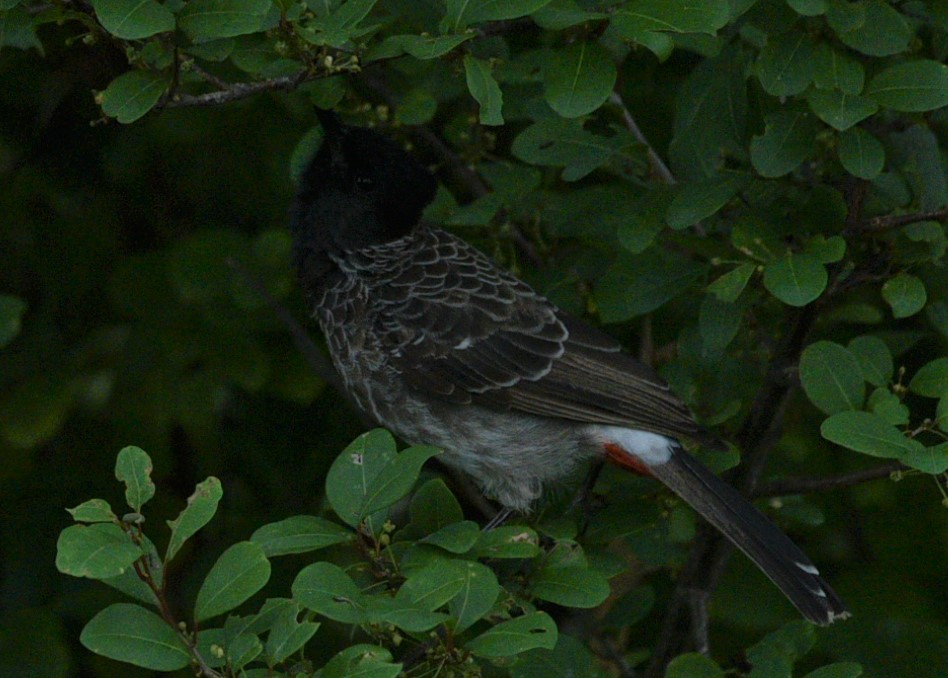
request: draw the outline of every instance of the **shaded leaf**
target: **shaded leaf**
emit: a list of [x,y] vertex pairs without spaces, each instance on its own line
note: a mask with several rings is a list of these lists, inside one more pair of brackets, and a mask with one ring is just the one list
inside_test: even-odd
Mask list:
[[882,285],[882,296],[890,306],[895,318],[903,318],[912,316],[922,310],[927,300],[927,295],[925,287],[921,280],[915,276],[905,273],[901,273]]
[[257,543],[262,547],[267,557],[308,552],[336,544],[354,540],[354,533],[330,521],[315,516],[301,515],[292,517],[260,527],[250,536],[250,541]]
[[150,476],[153,469],[152,462],[148,454],[138,447],[128,446],[119,451],[115,467],[115,477],[126,485],[125,495],[128,506],[134,511],[140,513],[142,508],[155,494],[155,487]]
[[861,365],[855,356],[849,350],[831,341],[817,341],[806,347],[801,356],[799,368],[802,386],[809,399],[826,414],[859,409],[862,405],[864,397],[864,379]]
[[515,655],[536,648],[552,649],[556,645],[557,637],[556,623],[545,612],[533,612],[497,625],[467,643],[465,647],[476,656],[487,657],[503,657]]
[[559,115],[568,118],[573,118],[588,114],[600,107],[610,95],[615,84],[617,73],[613,60],[603,47],[596,42],[579,41],[554,52],[549,64],[544,70],[545,99]]
[[503,96],[499,86],[492,73],[490,63],[467,54],[464,58],[465,73],[468,90],[480,106],[479,121],[482,125],[502,125],[504,121],[501,111],[503,102]]
[[771,261],[765,266],[763,280],[765,288],[781,301],[789,305],[798,307],[807,305],[820,296],[828,283],[828,273],[818,259],[809,254],[788,252],[784,258]]
[[98,613],[84,628],[80,637],[81,643],[91,651],[106,657],[156,671],[173,671],[185,668],[191,663],[191,657],[184,643],[175,631],[155,613],[133,604],[121,603],[111,605]]
[[171,561],[185,542],[212,519],[216,513],[218,505],[223,493],[220,481],[214,477],[210,477],[197,485],[194,493],[187,499],[187,505],[174,520],[167,522],[172,531],[166,552],[165,561]]
[[839,412],[826,419],[821,426],[821,433],[824,438],[849,449],[875,457],[899,459],[907,455],[917,454],[924,449],[918,441],[905,437],[899,430],[876,415],[868,412]]
[[262,588],[269,579],[271,567],[260,545],[248,541],[236,543],[223,553],[211,569],[198,592],[195,608],[195,621],[200,622],[233,609],[248,599]]
[[155,106],[166,88],[167,79],[161,74],[137,70],[133,70],[122,74],[112,81],[101,95],[101,106],[103,111],[107,116],[115,118],[120,123],[127,124],[135,121],[142,117]]
[[120,575],[130,568],[135,561],[143,555],[142,551],[120,527],[113,523],[97,523],[90,525],[74,525],[65,529],[60,533],[57,543],[56,567],[60,572],[74,576],[103,579]]

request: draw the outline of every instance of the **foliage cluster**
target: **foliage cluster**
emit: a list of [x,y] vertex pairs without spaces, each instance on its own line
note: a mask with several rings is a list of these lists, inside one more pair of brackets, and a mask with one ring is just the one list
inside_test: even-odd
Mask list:
[[[249,661],[305,671],[366,661],[384,673],[408,662],[399,638],[433,651],[411,659],[415,670],[539,672],[643,667],[652,675],[718,675],[720,662],[761,675],[787,675],[815,642],[802,670],[837,661],[818,675],[856,675],[855,659],[874,675],[926,675],[948,656],[948,608],[937,598],[948,539],[942,504],[948,463],[948,318],[946,137],[948,133],[948,4],[943,0],[273,0],[29,2],[0,1],[0,166],[4,217],[0,229],[0,436],[5,568],[0,668],[20,673],[30,654],[35,676],[116,670],[72,642],[90,617],[82,642],[103,655],[131,660],[132,640],[113,641],[110,628],[138,626],[168,640],[161,669],[182,668],[199,653],[211,671]],[[307,315],[293,283],[284,215],[293,176],[319,139],[309,128],[312,105],[338,109],[356,123],[382,126],[432,165],[444,185],[427,216],[470,238],[566,309],[602,323],[625,342],[636,329],[643,358],[655,364],[705,423],[736,444],[735,453],[707,460],[720,471],[743,459],[731,477],[801,539],[855,611],[854,620],[821,632],[793,623],[759,641],[792,613],[736,559],[722,578],[725,553],[686,510],[642,480],[606,472],[587,529],[556,495],[513,532],[483,533],[461,513],[447,485],[426,475],[404,515],[379,515],[408,493],[427,451],[415,447],[398,455],[383,433],[360,438],[404,479],[379,505],[340,480],[350,448],[325,475],[336,452],[363,426],[325,384],[330,376],[291,318]],[[113,582],[160,615],[57,575],[50,566],[64,506],[108,491],[109,453],[133,440],[153,456],[126,450],[117,465],[133,513],[119,517],[100,501],[78,505],[58,549],[60,570]],[[155,549],[138,520],[153,476],[160,488],[148,517],[172,518],[197,481],[211,475],[228,488],[220,520],[210,523],[222,485],[205,480]],[[262,588],[270,600],[193,636]],[[491,552],[491,539],[527,534],[514,557]],[[701,640],[710,615],[712,659],[682,653]],[[327,560],[289,555],[294,534]],[[473,591],[474,609],[458,603],[461,589]],[[591,616],[563,610],[603,603]],[[86,558],[97,543],[108,559]],[[361,629],[353,642],[341,624]]]

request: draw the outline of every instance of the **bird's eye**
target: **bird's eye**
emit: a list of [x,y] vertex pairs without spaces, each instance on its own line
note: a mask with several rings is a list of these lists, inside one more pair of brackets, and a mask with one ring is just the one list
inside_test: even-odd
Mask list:
[[355,182],[357,186],[362,189],[371,189],[374,183],[370,177],[364,176],[357,176]]

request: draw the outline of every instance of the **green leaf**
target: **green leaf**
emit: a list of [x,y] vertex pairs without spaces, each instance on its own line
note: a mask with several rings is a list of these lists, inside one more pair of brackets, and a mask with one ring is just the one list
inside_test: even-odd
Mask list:
[[861,367],[864,379],[875,386],[886,386],[892,378],[894,368],[892,356],[886,344],[876,336],[865,335],[852,339],[849,343],[847,348],[857,359]]
[[269,632],[265,649],[266,655],[270,664],[279,664],[303,647],[312,637],[321,625],[316,622],[306,621],[298,622],[299,605],[291,603],[284,608],[277,616]]
[[0,52],[4,46],[26,50],[34,47],[42,53],[42,44],[37,37],[32,14],[24,7],[13,7],[0,13]]
[[421,609],[428,611],[436,610],[446,604],[459,593],[464,586],[468,576],[467,568],[460,561],[439,559],[427,565],[409,572],[405,581],[396,595],[396,599],[407,601]]
[[386,649],[377,645],[359,644],[347,648],[339,653],[328,662],[319,672],[320,678],[395,678],[402,672],[402,664],[392,664],[392,654]]
[[682,181],[716,176],[724,165],[726,158],[737,157],[746,158],[747,110],[748,106],[744,51],[736,43],[724,47],[717,56],[703,61],[692,71],[678,91],[674,120],[674,135],[669,147],[669,158],[675,175]]
[[111,605],[100,612],[84,627],[79,641],[93,653],[155,671],[175,671],[187,667],[191,662],[191,657],[185,644],[176,632],[156,614],[137,605],[125,603]]
[[398,35],[388,37],[380,44],[370,49],[364,59],[365,63],[381,59],[387,59],[406,53],[418,59],[425,60],[436,59],[450,52],[464,42],[473,38],[475,34],[429,36],[413,35]]
[[120,527],[113,523],[97,523],[90,525],[74,525],[67,528],[60,533],[57,543],[56,567],[60,572],[78,577],[86,577],[94,579],[105,579],[123,574],[139,558],[143,555],[142,551]]
[[924,365],[914,376],[909,384],[909,388],[913,392],[926,397],[939,398],[948,395],[948,358],[938,358]]
[[409,513],[411,525],[425,535],[434,533],[446,526],[463,520],[463,514],[460,504],[445,484],[442,479],[436,478],[426,482],[414,493],[409,508]]
[[812,111],[825,123],[840,131],[846,130],[873,114],[879,109],[875,101],[858,96],[846,94],[838,90],[813,89],[808,96],[808,102]]
[[754,264],[746,263],[739,265],[731,271],[720,276],[708,286],[708,291],[716,296],[720,301],[728,303],[734,303],[740,296],[750,279],[756,269]]
[[101,107],[106,116],[112,117],[122,124],[127,124],[135,121],[142,117],[155,106],[167,86],[167,79],[161,74],[137,70],[133,70],[119,76],[111,82],[101,96]]
[[780,177],[794,170],[814,152],[817,127],[814,117],[804,112],[778,111],[766,116],[764,134],[753,138],[751,144],[751,160],[754,167],[762,176],[770,178]]
[[734,338],[740,328],[743,313],[738,306],[732,303],[722,301],[712,294],[704,297],[699,312],[699,329],[705,349],[714,355],[723,351]]
[[788,252],[784,258],[769,262],[764,269],[763,281],[765,288],[781,301],[789,305],[799,307],[804,306],[818,298],[825,288],[828,280],[827,271],[817,258],[805,253],[796,253]]
[[548,65],[544,70],[544,97],[549,104],[561,117],[574,118],[585,115],[599,108],[609,97],[614,87],[617,75],[615,64],[607,51],[596,42],[579,41],[554,52]]
[[824,264],[833,263],[841,260],[845,254],[846,248],[846,241],[840,236],[832,236],[827,238],[821,235],[815,235],[807,240],[805,247],[805,252],[810,255],[814,256],[817,260]]
[[612,15],[611,24],[621,36],[630,40],[639,41],[646,32],[699,33],[714,34],[717,30],[725,26],[730,18],[730,8],[727,0],[631,0],[622,6]]
[[901,273],[882,284],[882,296],[892,309],[894,318],[903,318],[912,316],[924,308],[927,299],[927,295],[925,287],[921,280],[915,276],[905,273]]
[[920,112],[939,109],[948,106],[948,65],[930,60],[917,60],[890,66],[875,76],[866,89],[865,96],[875,100],[879,105],[894,111],[911,112]]
[[588,11],[582,8],[573,0],[553,0],[544,6],[532,13],[531,18],[537,25],[544,29],[557,31],[590,21],[608,18],[608,14],[602,12]]
[[671,299],[682,293],[704,274],[706,267],[689,259],[660,250],[652,248],[638,255],[620,254],[598,283],[595,298],[602,320],[607,323],[620,322],[655,310]]
[[867,0],[863,3],[850,3],[864,5],[864,18],[848,30],[841,31],[837,27],[837,35],[844,44],[864,54],[877,57],[888,56],[906,51],[913,36],[914,31],[902,15],[883,0]]
[[769,634],[756,644],[747,650],[747,657],[753,666],[750,676],[754,678],[766,678],[780,676],[790,677],[795,661],[808,652],[815,642],[815,632],[812,624],[800,620],[789,623]]
[[818,341],[805,348],[800,359],[799,370],[802,386],[810,401],[826,414],[832,414],[848,410],[856,410],[861,408],[865,396],[864,379],[861,365],[854,354],[842,346],[830,341]]
[[813,80],[815,61],[814,55],[815,47],[812,39],[805,31],[792,31],[769,37],[766,45],[760,51],[757,63],[757,75],[765,91],[774,96],[791,96],[803,92]]
[[610,590],[608,582],[604,576],[597,571],[586,566],[579,565],[561,567],[546,567],[540,570],[532,580],[532,594],[537,598],[568,607],[585,608],[596,607],[608,597]]
[[465,647],[476,656],[491,658],[513,656],[534,648],[554,649],[557,639],[557,630],[555,622],[544,612],[533,612],[497,625],[467,643]]
[[900,459],[907,455],[920,453],[924,448],[917,440],[909,439],[893,426],[875,414],[867,412],[839,412],[826,419],[821,426],[821,434],[826,439],[849,449],[875,457]]
[[888,423],[897,426],[903,426],[909,424],[909,417],[910,413],[908,407],[903,404],[898,396],[886,388],[880,387],[873,390],[867,402],[866,409],[877,415]]
[[948,468],[948,442],[920,449],[915,449],[902,456],[900,461],[908,466],[928,474],[937,475],[944,473]]
[[167,522],[172,531],[165,556],[166,561],[172,560],[184,543],[199,530],[207,524],[214,516],[223,493],[220,481],[214,477],[210,477],[197,485],[193,494],[188,498],[186,507],[181,511],[176,519]]
[[106,500],[98,499],[91,499],[75,507],[67,510],[75,521],[86,523],[100,523],[117,522],[117,518]]
[[261,29],[272,4],[270,0],[193,0],[188,2],[178,15],[179,27],[195,42],[204,42],[220,38],[232,37],[254,33]]
[[609,675],[602,670],[597,658],[583,642],[565,634],[558,634],[556,645],[552,650],[539,648],[520,653],[516,657],[510,671],[511,678],[605,678]]
[[723,678],[724,672],[716,662],[700,653],[694,652],[677,656],[668,664],[665,674],[665,678]]
[[98,19],[106,31],[119,38],[129,40],[141,39],[160,33],[175,30],[175,18],[171,11],[154,0],[136,0],[132,3],[125,0],[90,0]]
[[370,623],[383,625],[390,624],[402,629],[411,633],[423,633],[443,623],[449,619],[448,614],[426,611],[415,606],[405,599],[397,598],[393,599],[385,596],[373,596],[366,599],[367,605],[366,612]]
[[827,0],[787,0],[787,3],[794,11],[803,16],[818,16],[824,14],[827,9]]
[[725,205],[746,185],[747,181],[744,177],[726,177],[721,179],[713,179],[697,182],[684,183],[677,186],[675,194],[665,214],[665,219],[671,228],[678,230],[692,226],[698,222],[717,213]]
[[299,515],[260,527],[250,536],[250,541],[259,544],[268,558],[283,555],[303,553],[355,540],[354,533],[332,522],[315,516]]
[[838,663],[830,664],[819,668],[806,674],[805,678],[858,678],[863,672],[861,665],[851,662],[840,662]]
[[465,562],[461,564],[464,577],[460,590],[449,602],[449,610],[451,615],[455,620],[455,633],[460,633],[470,627],[490,611],[500,593],[500,586],[494,573],[491,569],[477,562]]
[[200,622],[236,608],[260,590],[269,579],[271,568],[261,546],[252,542],[247,541],[234,544],[222,554],[206,577],[198,593],[195,608],[195,621]]
[[882,171],[885,161],[885,152],[881,143],[869,132],[861,128],[856,127],[848,130],[839,136],[838,154],[841,164],[851,174],[861,179],[871,180],[877,177]]
[[864,70],[860,62],[842,51],[834,49],[829,42],[820,42],[814,55],[814,65],[813,82],[817,88],[831,90],[837,90],[850,95],[857,95],[862,92],[865,78]]
[[528,15],[548,4],[551,0],[447,0],[446,14],[441,24],[443,30],[454,32],[460,32],[469,25],[475,23],[513,19]]
[[371,485],[376,478],[396,456],[396,444],[391,434],[382,429],[374,429],[358,437],[336,458],[327,475],[326,484],[326,495],[331,507],[344,522],[353,527],[357,527],[364,516],[362,510]]
[[138,447],[129,446],[122,449],[117,456],[115,471],[115,477],[126,485],[125,495],[127,504],[133,511],[140,512],[143,506],[154,496],[155,488],[150,476],[153,469],[152,462],[148,454]]
[[480,106],[479,121],[481,125],[503,125],[504,121],[501,111],[503,103],[503,96],[499,86],[492,73],[490,62],[466,54],[464,58],[465,73],[468,90]]
[[8,295],[0,294],[0,348],[2,348],[10,343],[20,333],[22,325],[22,317],[26,311],[27,307],[26,303],[17,297]]
[[509,525],[496,528],[486,532],[481,532],[480,537],[475,547],[475,553],[478,558],[534,558],[540,554],[539,539],[535,531],[528,527],[516,525]]
[[617,154],[626,154],[634,146],[634,142],[621,135],[606,138],[584,131],[581,120],[550,117],[541,120],[527,128],[514,139],[512,150],[515,157],[529,164],[544,166],[566,166],[562,177],[568,181],[577,181],[601,166]]
[[387,508],[408,495],[417,480],[422,467],[427,460],[442,453],[440,449],[428,446],[414,446],[404,450],[392,459],[388,463],[366,488],[364,499],[359,511],[360,522],[366,519],[372,514]]
[[448,525],[421,540],[421,543],[433,545],[452,553],[461,554],[468,552],[478,540],[481,533],[479,526],[474,521],[464,521]]
[[[615,232],[621,245],[631,254],[639,254],[651,246],[666,224],[665,217],[673,196],[670,190],[660,189],[650,191],[644,195],[638,196],[626,187],[605,186],[587,189],[591,199],[588,205],[579,205],[581,211],[570,223],[575,223],[581,219],[591,220],[612,226],[611,230]],[[590,225],[589,232],[595,232],[594,227]]]
[[349,576],[339,566],[326,562],[317,562],[301,570],[292,584],[293,598],[306,608],[333,620],[351,624],[357,624],[366,622],[366,602],[363,594]]

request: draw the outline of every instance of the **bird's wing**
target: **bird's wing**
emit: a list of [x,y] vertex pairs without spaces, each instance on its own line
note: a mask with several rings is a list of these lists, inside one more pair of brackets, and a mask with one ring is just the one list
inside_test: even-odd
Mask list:
[[460,404],[472,403],[582,422],[631,427],[714,445],[716,439],[696,423],[685,405],[652,369],[623,352],[613,338],[565,314],[518,279],[499,268],[475,248],[445,232],[432,230],[402,267],[376,283],[374,295],[382,301],[378,330],[390,352],[392,364],[399,369],[409,386],[420,393]]

